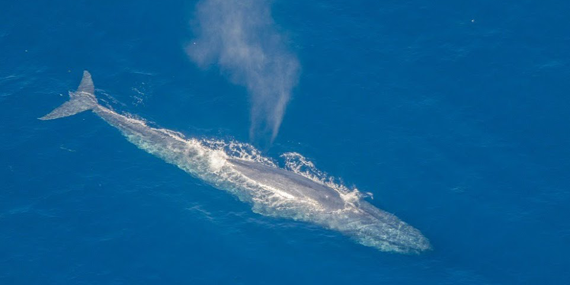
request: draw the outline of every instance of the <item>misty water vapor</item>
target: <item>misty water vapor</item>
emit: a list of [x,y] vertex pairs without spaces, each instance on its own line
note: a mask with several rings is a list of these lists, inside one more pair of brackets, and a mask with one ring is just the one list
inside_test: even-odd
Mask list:
[[292,89],[296,85],[299,71],[299,64],[296,56],[287,49],[284,43],[284,37],[278,33],[271,15],[271,3],[265,0],[202,0],[197,4],[194,20],[192,24],[196,38],[189,43],[186,50],[190,58],[198,65],[204,68],[214,64],[235,83],[245,86],[250,96],[251,107],[250,114],[251,123],[250,130],[250,140],[265,139],[270,135],[270,142],[274,140],[279,130]]

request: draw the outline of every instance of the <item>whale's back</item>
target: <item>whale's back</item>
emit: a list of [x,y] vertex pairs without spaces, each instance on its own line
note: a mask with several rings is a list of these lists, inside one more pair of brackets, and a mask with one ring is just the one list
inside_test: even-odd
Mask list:
[[344,208],[344,202],[339,193],[335,190],[327,186],[290,171],[283,169],[262,164],[257,162],[253,162],[239,159],[229,159],[234,168],[247,177],[260,183],[279,190],[285,192],[295,198],[304,199],[308,198],[315,201],[328,210],[336,210]]

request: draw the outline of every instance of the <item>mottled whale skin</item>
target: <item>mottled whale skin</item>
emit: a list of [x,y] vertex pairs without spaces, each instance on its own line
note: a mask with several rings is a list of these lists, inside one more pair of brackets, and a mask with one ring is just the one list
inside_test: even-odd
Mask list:
[[127,139],[138,147],[180,168],[195,177],[207,182],[216,188],[228,191],[244,202],[251,204],[253,211],[262,215],[292,219],[316,224],[325,228],[338,231],[354,239],[361,244],[382,250],[403,253],[418,253],[431,249],[429,241],[419,231],[393,215],[377,208],[362,199],[357,190],[350,191],[339,189],[325,183],[286,169],[281,168],[271,163],[233,156],[220,149],[206,144],[198,139],[188,138],[179,133],[160,128],[150,127],[142,120],[118,113],[99,104],[94,94],[94,86],[89,72],[85,71],[79,87],[76,92],[69,92],[70,100],[40,119],[49,120],[70,116],[85,111],[90,110],[109,124],[119,130]]

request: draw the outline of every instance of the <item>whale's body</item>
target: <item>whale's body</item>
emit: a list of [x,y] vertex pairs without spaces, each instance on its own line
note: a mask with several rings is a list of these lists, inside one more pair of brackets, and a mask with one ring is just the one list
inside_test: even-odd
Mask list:
[[180,168],[195,177],[203,180],[217,188],[228,191],[244,202],[251,204],[254,212],[268,216],[280,217],[313,223],[332,230],[336,230],[355,239],[362,244],[386,251],[392,251],[404,253],[417,253],[430,249],[430,243],[419,231],[391,214],[381,210],[361,199],[357,190],[350,191],[290,170],[280,168],[268,160],[255,159],[251,157],[237,157],[230,154],[222,148],[193,138],[185,138],[182,134],[164,129],[148,126],[144,121],[124,115],[98,104],[90,74],[86,70],[77,92],[70,92],[70,100],[40,119],[49,120],[70,116],[83,111],[91,110],[110,125],[118,129],[131,142],[140,148]]

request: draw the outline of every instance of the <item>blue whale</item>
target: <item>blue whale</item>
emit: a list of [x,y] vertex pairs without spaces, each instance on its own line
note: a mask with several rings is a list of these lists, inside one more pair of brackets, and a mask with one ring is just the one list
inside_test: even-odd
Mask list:
[[402,221],[394,215],[378,209],[363,199],[358,189],[348,190],[289,169],[280,168],[269,160],[249,155],[234,155],[218,144],[193,138],[187,138],[182,134],[166,129],[148,126],[145,121],[126,114],[120,114],[99,104],[94,94],[94,87],[90,72],[84,71],[82,80],[76,92],[69,92],[70,100],[39,119],[49,120],[67,117],[85,111],[91,111],[106,122],[120,131],[127,139],[138,147],[178,167],[193,176],[206,182],[216,188],[228,191],[242,201],[252,205],[252,210],[261,215],[291,219],[316,224],[325,228],[343,233],[360,243],[384,251],[403,253],[418,253],[431,249],[430,242],[415,228]]

